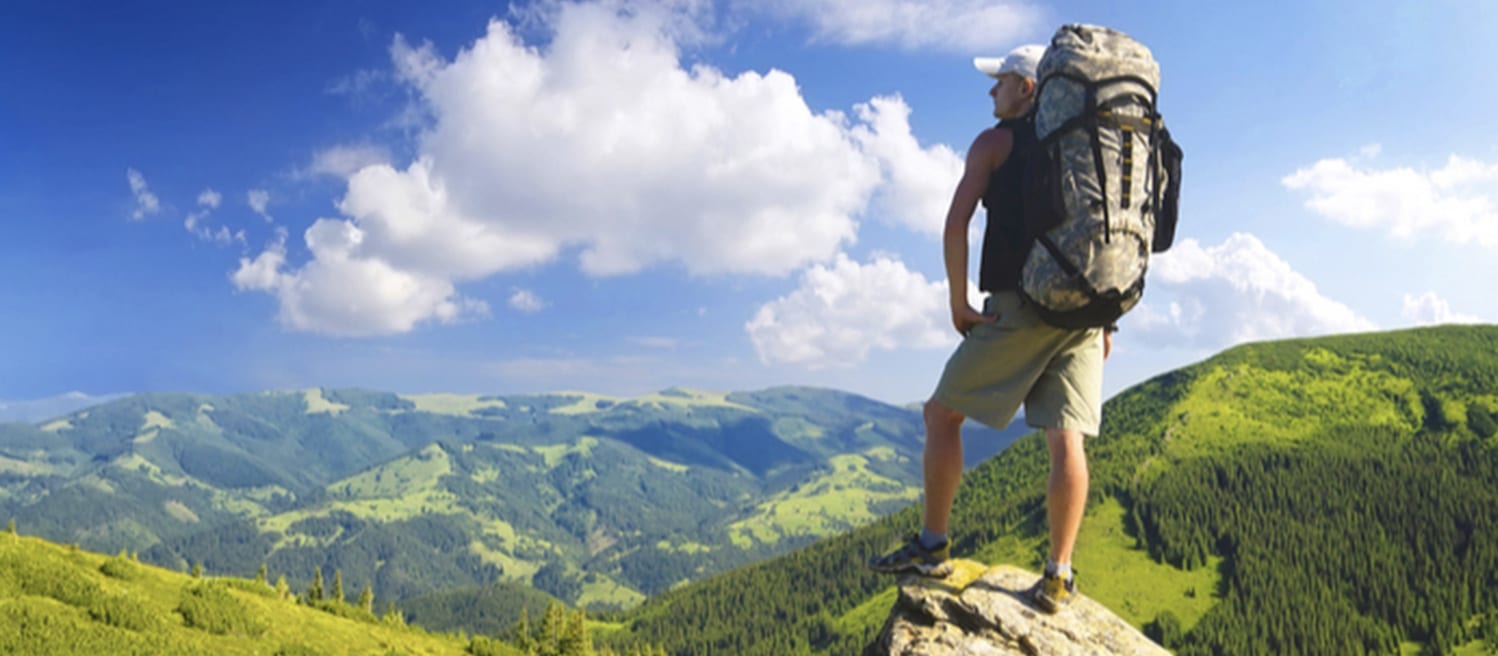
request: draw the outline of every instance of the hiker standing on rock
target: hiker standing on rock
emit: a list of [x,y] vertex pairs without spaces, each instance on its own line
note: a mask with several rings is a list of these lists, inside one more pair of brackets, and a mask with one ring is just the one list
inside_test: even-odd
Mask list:
[[[894,552],[871,560],[868,565],[879,572],[943,576],[950,573],[948,523],[963,469],[960,427],[968,416],[994,428],[1006,428],[1023,402],[1027,424],[1044,430],[1051,463],[1047,500],[1051,551],[1042,580],[1034,587],[1034,599],[1045,611],[1056,612],[1075,595],[1075,576],[1069,565],[1088,495],[1088,469],[1083,448],[1084,436],[1098,434],[1101,412],[1102,365],[1111,348],[1111,331],[1099,328],[1065,329],[1046,324],[1019,292],[1021,272],[1034,239],[1025,226],[1022,197],[1023,165],[1036,146],[1035,115],[1038,65],[1046,47],[1030,44],[1015,49],[1003,58],[976,58],[975,65],[996,80],[989,92],[999,124],[978,134],[967,154],[965,168],[946,217],[943,243],[953,325],[964,339],[950,358],[932,396],[924,406],[926,437],[924,460],[924,530]],[[989,213],[981,253],[979,289],[989,294],[982,313],[968,304],[968,226],[980,199]]]

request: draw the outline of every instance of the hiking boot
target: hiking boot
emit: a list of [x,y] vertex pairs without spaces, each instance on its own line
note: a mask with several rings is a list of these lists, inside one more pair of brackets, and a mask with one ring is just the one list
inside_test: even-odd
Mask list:
[[869,568],[882,573],[900,574],[910,572],[932,577],[944,577],[951,573],[953,568],[949,560],[949,542],[944,542],[937,548],[928,550],[921,542],[918,534],[912,534],[908,542],[892,552],[881,557],[871,559],[868,563]]
[[1053,614],[1058,612],[1072,601],[1076,594],[1075,571],[1071,575],[1065,578],[1048,574],[1043,576],[1041,580],[1036,583],[1031,592],[1032,599],[1041,610]]

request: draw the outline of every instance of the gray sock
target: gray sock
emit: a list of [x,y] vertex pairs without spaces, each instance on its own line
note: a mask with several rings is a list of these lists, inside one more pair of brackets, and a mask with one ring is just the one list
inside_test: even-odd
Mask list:
[[929,550],[934,550],[946,544],[947,538],[946,534],[933,532],[928,528],[923,527],[919,540],[922,546]]
[[1047,576],[1058,577],[1065,579],[1071,577],[1071,568],[1070,563],[1061,564],[1054,561],[1048,561],[1045,567],[1045,573]]

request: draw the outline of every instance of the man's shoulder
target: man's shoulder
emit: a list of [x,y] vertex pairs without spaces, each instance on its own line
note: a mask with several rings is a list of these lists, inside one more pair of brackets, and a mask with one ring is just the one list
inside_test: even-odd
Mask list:
[[997,124],[981,131],[975,140],[975,145],[980,144],[1012,144],[1014,137],[1014,132],[1011,127],[1003,124]]
[[996,169],[1006,161],[1014,147],[1015,137],[1013,130],[1007,126],[1001,124],[990,127],[979,133],[970,148],[969,155],[970,159],[977,158],[987,163],[989,170]]

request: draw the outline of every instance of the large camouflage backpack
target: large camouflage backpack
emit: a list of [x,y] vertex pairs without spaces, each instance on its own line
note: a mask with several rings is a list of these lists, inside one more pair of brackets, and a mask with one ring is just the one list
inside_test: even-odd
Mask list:
[[1065,25],[1058,30],[1039,64],[1035,128],[1039,144],[1026,170],[1026,225],[1035,240],[1022,270],[1021,291],[1047,323],[1070,329],[1109,326],[1137,303],[1142,295],[1150,253],[1167,250],[1174,236],[1179,188],[1181,152],[1171,139],[1156,108],[1159,68],[1148,49],[1122,32],[1091,25]]

